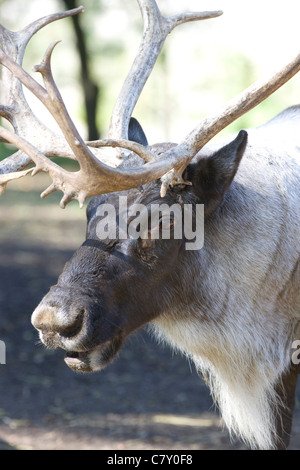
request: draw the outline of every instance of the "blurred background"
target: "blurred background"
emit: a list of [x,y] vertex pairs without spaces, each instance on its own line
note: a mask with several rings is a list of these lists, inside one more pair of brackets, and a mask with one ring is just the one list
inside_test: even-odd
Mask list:
[[[42,348],[30,323],[30,315],[42,297],[55,282],[65,263],[85,238],[85,213],[74,201],[63,211],[57,206],[61,195],[55,194],[41,201],[38,194],[46,187],[47,175],[39,175],[9,184],[6,192],[0,199],[0,339],[6,343],[7,365],[0,365],[0,448],[39,449],[199,449],[245,448],[238,440],[230,442],[227,432],[222,427],[206,386],[188,361],[154,341],[144,330],[130,339],[117,360],[107,369],[95,375],[77,375],[64,365],[62,351],[50,351]],[[161,141],[181,141],[203,118],[258,79],[276,70],[300,51],[299,30],[300,2],[295,0],[287,0],[284,5],[278,1],[198,0],[157,0],[163,14],[168,15],[183,11],[223,9],[224,15],[216,19],[186,24],[175,29],[169,37],[133,114],[142,123],[150,144]],[[84,138],[91,140],[106,136],[113,106],[136,53],[142,33],[142,22],[136,0],[46,0],[0,0],[0,20],[8,29],[17,30],[41,16],[83,5],[86,13],[50,24],[33,37],[26,51],[24,66],[29,73],[40,60],[51,41],[62,39],[53,56],[53,70],[56,81],[69,111]],[[221,133],[233,133],[242,128],[260,125],[287,107],[300,102],[300,74],[259,106],[238,120]],[[29,103],[38,117],[56,130],[56,125],[37,101],[26,92]],[[300,449],[300,416],[297,410],[291,447]],[[8,155],[14,150],[0,143],[0,159]]]

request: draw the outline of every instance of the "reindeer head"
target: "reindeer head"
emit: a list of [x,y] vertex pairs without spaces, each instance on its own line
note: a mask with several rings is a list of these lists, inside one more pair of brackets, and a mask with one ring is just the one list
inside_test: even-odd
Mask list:
[[[144,35],[136,58],[125,82],[113,111],[107,140],[84,142],[67,111],[53,77],[50,64],[53,51],[57,42],[50,45],[41,63],[33,69],[43,75],[44,87],[23,70],[22,61],[26,46],[33,34],[52,21],[82,12],[82,7],[40,19],[15,34],[0,26],[0,63],[4,66],[2,78],[2,104],[0,108],[0,115],[12,123],[15,133],[0,126],[0,138],[16,146],[20,150],[0,164],[0,187],[3,191],[10,180],[43,171],[49,174],[53,182],[42,194],[42,198],[59,189],[64,193],[60,206],[64,207],[75,198],[81,206],[88,197],[97,196],[97,204],[101,204],[100,195],[111,194],[108,199],[113,202],[116,192],[127,191],[134,203],[138,199],[137,190],[141,185],[155,187],[155,197],[172,203],[183,187],[188,192],[191,185],[193,195],[199,203],[206,203],[208,213],[215,209],[231,182],[243,153],[246,142],[246,133],[242,132],[233,143],[230,152],[226,149],[209,160],[202,160],[195,166],[189,164],[207,142],[229,124],[263,100],[293,76],[300,68],[300,54],[275,75],[253,85],[235,98],[216,114],[208,117],[202,122],[178,145],[162,144],[150,147],[141,144],[143,139],[134,139],[128,132],[132,111],[168,34],[178,25],[190,21],[200,20],[219,16],[222,12],[185,13],[169,17],[162,16],[154,0],[138,0],[144,21]],[[128,254],[137,243],[128,241],[116,250],[116,243],[98,247],[89,245],[93,229],[88,229],[88,239],[65,269],[58,282],[34,313],[33,323],[41,332],[42,338],[47,345],[53,347],[62,347],[71,353],[68,364],[80,370],[93,370],[96,356],[97,368],[101,368],[113,357],[128,334],[160,313],[164,305],[162,292],[161,297],[157,294],[160,284],[157,279],[166,281],[172,291],[174,260],[180,256],[180,244],[173,237],[164,252],[164,257],[152,264],[151,276],[146,262],[137,256],[130,265]],[[43,125],[34,115],[24,97],[22,85],[29,89],[45,106],[57,122],[64,137],[58,136]],[[129,168],[123,165],[104,163],[101,148],[106,146],[129,150],[139,156],[146,163]],[[133,302],[125,302],[127,287],[136,281],[141,286],[148,274],[153,285],[144,295],[146,302],[145,313],[141,321]],[[78,172],[69,172],[52,161],[50,157],[65,157],[77,160],[80,166]],[[122,269],[127,273],[126,283],[116,282]],[[122,317],[120,308],[127,304],[128,316]],[[95,275],[94,264],[103,268],[99,275]],[[110,293],[117,298],[119,305],[112,305]],[[110,322],[103,323],[104,312],[109,313]],[[84,280],[88,279],[98,290],[90,288]],[[157,297],[154,303],[151,299],[154,287]],[[101,289],[105,278],[106,292]],[[233,158],[224,164],[229,155]],[[27,168],[34,161],[35,167]]]

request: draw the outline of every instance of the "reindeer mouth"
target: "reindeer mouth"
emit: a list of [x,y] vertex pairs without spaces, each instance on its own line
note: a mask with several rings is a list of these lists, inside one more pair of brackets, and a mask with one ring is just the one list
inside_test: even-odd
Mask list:
[[92,372],[100,370],[106,367],[114,359],[118,352],[123,342],[121,337],[117,337],[89,351],[84,351],[80,352],[76,351],[67,351],[64,360],[67,365],[73,370],[79,372]]
[[65,358],[65,363],[72,369],[77,371],[86,372],[92,372],[92,370],[89,363],[89,352],[79,352],[71,351],[66,353]]

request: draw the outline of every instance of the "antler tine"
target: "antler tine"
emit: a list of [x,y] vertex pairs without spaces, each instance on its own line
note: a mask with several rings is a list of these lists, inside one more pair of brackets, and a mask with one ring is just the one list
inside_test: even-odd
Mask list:
[[182,13],[174,16],[164,17],[161,13],[157,5],[155,0],[138,0],[144,23],[144,31],[141,43],[135,59],[121,90],[112,113],[109,131],[109,137],[113,139],[128,139],[128,131],[129,121],[136,103],[151,72],[168,34],[178,25],[191,21],[195,21],[212,18],[222,15],[222,11]]
[[62,12],[55,13],[41,18],[31,23],[19,32],[17,34],[21,35],[24,39],[26,36],[26,42],[23,38],[22,42],[22,46],[25,48],[28,42],[34,34],[35,34],[41,29],[47,25],[55,21],[62,19],[79,14],[84,12],[84,6],[79,6],[79,7],[69,10]]
[[140,156],[144,161],[148,162],[152,161],[154,157],[153,153],[144,146],[138,143],[133,141],[129,141],[125,139],[120,139],[116,140],[112,139],[102,139],[104,140],[88,141],[87,140],[86,145],[93,148],[109,147],[116,148],[123,148],[131,152],[133,152]]

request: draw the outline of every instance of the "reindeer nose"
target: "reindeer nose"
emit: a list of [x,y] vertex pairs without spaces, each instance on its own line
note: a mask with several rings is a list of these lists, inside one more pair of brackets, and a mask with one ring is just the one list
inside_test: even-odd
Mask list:
[[45,335],[50,336],[58,335],[65,338],[71,338],[77,335],[81,331],[83,324],[85,313],[85,307],[78,307],[68,312],[68,314],[57,306],[45,303],[41,303],[32,314],[31,322],[35,328]]

